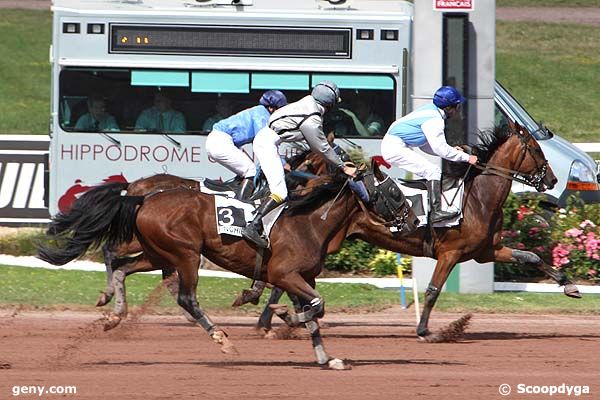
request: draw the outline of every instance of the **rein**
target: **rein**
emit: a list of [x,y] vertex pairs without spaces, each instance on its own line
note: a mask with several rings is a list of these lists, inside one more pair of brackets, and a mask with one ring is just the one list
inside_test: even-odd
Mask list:
[[[545,159],[541,166],[537,165],[537,161],[534,157],[536,164],[536,172],[533,174],[524,174],[517,170],[510,169],[481,162],[473,165],[476,168],[481,170],[485,173],[492,174],[498,176],[533,187],[538,190],[541,190],[541,185],[546,175],[548,166],[548,161]],[[530,147],[527,143],[527,139],[520,131],[516,133],[522,145],[523,149],[517,168],[520,168]]]

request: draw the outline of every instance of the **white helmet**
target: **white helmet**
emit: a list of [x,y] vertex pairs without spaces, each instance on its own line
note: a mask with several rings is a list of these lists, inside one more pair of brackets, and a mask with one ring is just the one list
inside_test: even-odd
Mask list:
[[340,93],[339,89],[335,83],[330,81],[321,81],[314,87],[311,93],[312,97],[320,104],[325,107],[331,108],[337,103],[341,102]]

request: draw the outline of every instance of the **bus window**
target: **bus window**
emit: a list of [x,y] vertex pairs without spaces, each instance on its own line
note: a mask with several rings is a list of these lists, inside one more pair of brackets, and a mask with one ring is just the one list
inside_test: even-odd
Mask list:
[[310,93],[311,87],[322,80],[332,80],[341,88],[342,103],[332,111],[325,115],[324,128],[326,132],[334,131],[340,137],[382,136],[393,121],[395,113],[395,92],[393,79],[385,75],[369,75],[351,74],[327,75],[314,73],[241,71],[230,72],[208,71],[135,70],[98,68],[65,68],[60,75],[59,124],[64,131],[75,132],[148,133],[206,134],[217,121],[257,104],[264,91],[274,89],[283,91],[290,102],[296,101]]
[[382,137],[389,126],[394,120],[395,114],[395,86],[394,79],[387,75],[336,74],[312,74],[312,86],[322,80],[329,80],[335,82],[340,88],[342,101],[337,108],[325,115],[324,122],[324,131],[329,132],[333,131],[337,137]]

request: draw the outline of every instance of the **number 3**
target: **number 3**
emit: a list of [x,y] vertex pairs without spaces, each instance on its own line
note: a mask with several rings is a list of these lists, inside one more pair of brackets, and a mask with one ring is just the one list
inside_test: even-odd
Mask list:
[[221,225],[228,226],[233,225],[234,221],[233,215],[232,214],[232,210],[228,208],[221,208],[219,211]]

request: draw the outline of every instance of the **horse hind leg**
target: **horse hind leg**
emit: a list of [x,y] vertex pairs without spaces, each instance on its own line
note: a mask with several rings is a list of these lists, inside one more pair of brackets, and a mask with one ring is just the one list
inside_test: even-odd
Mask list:
[[96,303],[96,307],[100,307],[105,305],[110,302],[114,295],[114,288],[112,284],[113,274],[113,268],[112,264],[115,259],[115,255],[112,249],[106,245],[102,247],[103,256],[106,272],[106,286],[104,290],[100,294],[98,298]]
[[[163,285],[167,290],[174,298],[177,303],[179,289],[179,277],[177,273],[174,269],[170,268],[162,268]],[[183,308],[180,307],[182,314],[186,319],[190,323],[196,324],[196,319]]]
[[270,306],[278,303],[284,292],[283,290],[275,286],[273,286],[268,300],[260,316],[256,326],[256,329],[264,334],[265,338],[273,338],[274,336],[272,333],[272,319],[274,312]]
[[204,328],[213,341],[221,346],[221,352],[228,354],[239,354],[235,347],[228,338],[226,332],[213,323],[210,319],[199,306],[197,301],[196,292],[198,277],[197,267],[198,263],[193,267],[183,269],[178,268],[178,273],[180,278],[178,298],[178,304],[190,314],[202,328]]
[[494,261],[498,262],[517,263],[521,265],[532,265],[539,269],[556,282],[560,286],[564,286],[564,294],[569,297],[576,298],[581,298],[581,295],[576,285],[567,278],[563,271],[554,268],[546,264],[539,256],[532,252],[513,249],[508,247],[502,247],[494,252]]

